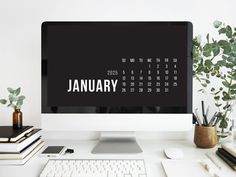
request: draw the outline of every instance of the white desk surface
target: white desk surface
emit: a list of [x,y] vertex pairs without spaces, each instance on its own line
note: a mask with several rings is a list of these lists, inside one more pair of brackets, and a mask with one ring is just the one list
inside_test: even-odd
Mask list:
[[[128,154],[116,155],[112,154],[102,155],[95,155],[90,153],[92,149],[96,143],[96,141],[87,141],[65,140],[46,140],[46,145],[33,157],[24,165],[16,166],[0,166],[0,177],[38,177],[42,170],[48,159],[47,157],[39,157],[39,153],[48,145],[63,145],[67,147],[75,150],[75,154],[70,154],[64,155],[60,158],[79,159],[137,159],[144,159],[146,163],[146,168],[148,177],[164,177],[166,176],[163,168],[161,164],[161,160],[166,159],[165,155],[163,153],[163,148],[174,147],[181,148],[184,153],[184,159],[189,160],[196,160],[206,158],[205,153],[208,152],[215,152],[216,148],[210,149],[200,149],[196,148],[193,142],[187,141],[178,141],[180,140],[172,141],[148,140],[144,140],[138,141],[140,145],[144,152],[140,154]],[[219,158],[219,163],[222,167],[223,173],[226,177],[231,177],[236,176],[236,172],[229,167],[222,161]]]

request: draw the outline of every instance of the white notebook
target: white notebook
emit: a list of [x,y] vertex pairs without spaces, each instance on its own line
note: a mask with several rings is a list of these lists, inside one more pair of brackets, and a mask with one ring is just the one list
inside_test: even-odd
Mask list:
[[171,160],[167,159],[162,161],[162,165],[166,174],[167,177],[211,177],[210,173],[206,171],[200,161],[184,160]]
[[0,160],[0,165],[22,165],[24,164],[32,157],[43,147],[45,142],[43,140],[39,145],[28,154],[24,159],[8,160]]

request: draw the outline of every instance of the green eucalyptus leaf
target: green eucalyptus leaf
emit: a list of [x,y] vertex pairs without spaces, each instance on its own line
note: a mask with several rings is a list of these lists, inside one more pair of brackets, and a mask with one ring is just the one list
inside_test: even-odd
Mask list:
[[212,87],[211,90],[211,92],[215,91],[215,88]]
[[17,103],[18,107],[19,106],[23,105],[23,100],[19,100]]
[[211,56],[212,47],[211,44],[208,43],[204,45],[206,46],[203,47],[203,54],[206,58],[207,57]]
[[217,71],[218,71],[220,67],[219,68],[218,62],[217,62],[214,67],[214,70]]
[[222,24],[223,23],[217,20],[216,19],[213,23],[213,25],[215,28],[219,28]]
[[224,28],[220,28],[222,29],[219,29],[218,33],[219,31],[219,34],[223,34],[226,33],[226,29]]
[[4,99],[0,99],[0,103],[2,104],[6,104],[7,102],[8,101]]
[[21,90],[20,86],[19,88],[17,88],[14,92],[15,95],[18,96],[20,94]]
[[224,60],[218,60],[215,67],[215,70],[219,70],[220,66],[225,66],[226,65],[226,61]]
[[211,71],[206,67],[205,66],[204,71],[205,73],[209,73]]
[[229,41],[231,43],[235,42],[233,41],[235,40],[231,38]]
[[232,74],[233,79],[236,80],[236,72]]
[[236,89],[234,90],[230,90],[230,92],[233,96],[234,95],[236,94]]
[[8,97],[10,102],[12,102],[16,101],[16,99],[14,95],[9,95]]
[[203,66],[199,66],[197,70],[197,72],[203,72],[204,71],[204,67]]
[[236,89],[236,84],[233,84],[229,87],[232,89]]
[[232,56],[229,56],[227,59],[227,61],[233,63],[234,65],[236,61],[236,57]]
[[203,94],[204,90],[205,89],[199,89],[198,92],[202,92]]
[[209,42],[209,32],[206,37],[207,41],[208,44]]
[[203,66],[203,61],[204,61],[202,57],[200,60],[200,65]]
[[[230,87],[230,83],[226,81],[223,81],[222,83],[226,88]],[[225,93],[226,93],[226,92],[225,91]]]
[[22,95],[18,97],[18,100],[24,100],[25,98],[26,97]]
[[8,92],[12,94],[14,94],[14,89],[13,89],[9,87],[8,89],[7,87]]
[[218,107],[222,106],[222,104],[218,104],[216,103],[214,104]]
[[233,37],[232,36],[232,29],[228,24],[226,27],[226,36],[229,38]]
[[229,99],[226,97],[222,97],[223,102],[224,101],[228,101]]
[[233,43],[232,41],[232,49],[234,52],[236,56],[236,39]]
[[208,68],[212,68],[211,67],[213,64],[211,60],[205,60],[205,66],[207,66]]
[[233,63],[226,63],[225,67],[226,65],[226,67],[231,69],[232,68],[236,65]]
[[222,47],[223,46],[227,46],[228,45],[228,41],[224,40],[220,40],[219,42],[218,40],[218,44]]
[[205,83],[200,84],[204,87],[207,87],[207,84]]
[[231,99],[230,95],[226,92],[225,91],[221,94],[223,95],[222,99],[223,101],[227,101]]
[[215,96],[214,98],[215,100],[219,100],[220,98],[220,96]]
[[229,47],[230,48],[225,48],[223,52],[225,54],[230,54],[231,52],[231,48]]
[[212,51],[215,57],[216,56],[220,53],[220,48],[218,44],[216,42],[212,47]]
[[223,53],[225,54],[229,54],[231,51],[231,46],[229,42],[225,40],[220,40],[218,43],[219,46],[224,50]]
[[215,76],[216,74],[217,73],[213,71],[211,74],[211,76]]

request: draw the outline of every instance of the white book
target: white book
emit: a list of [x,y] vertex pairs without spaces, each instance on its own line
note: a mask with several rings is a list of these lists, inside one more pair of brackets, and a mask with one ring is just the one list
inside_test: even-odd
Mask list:
[[236,145],[229,143],[224,143],[226,144],[222,144],[221,147],[226,151],[236,158]]
[[37,139],[41,136],[40,131],[40,129],[36,129],[34,130],[26,137],[25,137],[14,143],[10,142],[11,143],[0,143],[0,152],[16,152],[14,153],[18,152],[21,152],[24,148],[28,146]]
[[0,160],[0,165],[22,165],[26,163],[30,158],[44,146],[45,142],[43,140],[39,145],[28,154],[24,159],[10,160]]
[[33,150],[42,142],[42,139],[40,138],[38,139],[23,150],[22,152],[18,153],[0,153],[0,160],[15,159],[23,159]]

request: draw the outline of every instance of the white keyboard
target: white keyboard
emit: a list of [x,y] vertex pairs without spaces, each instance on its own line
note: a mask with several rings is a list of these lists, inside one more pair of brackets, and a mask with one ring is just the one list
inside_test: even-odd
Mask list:
[[40,175],[40,177],[147,177],[144,160],[140,159],[100,159],[68,159],[70,160],[64,159],[58,159],[54,160],[49,160],[45,167]]

